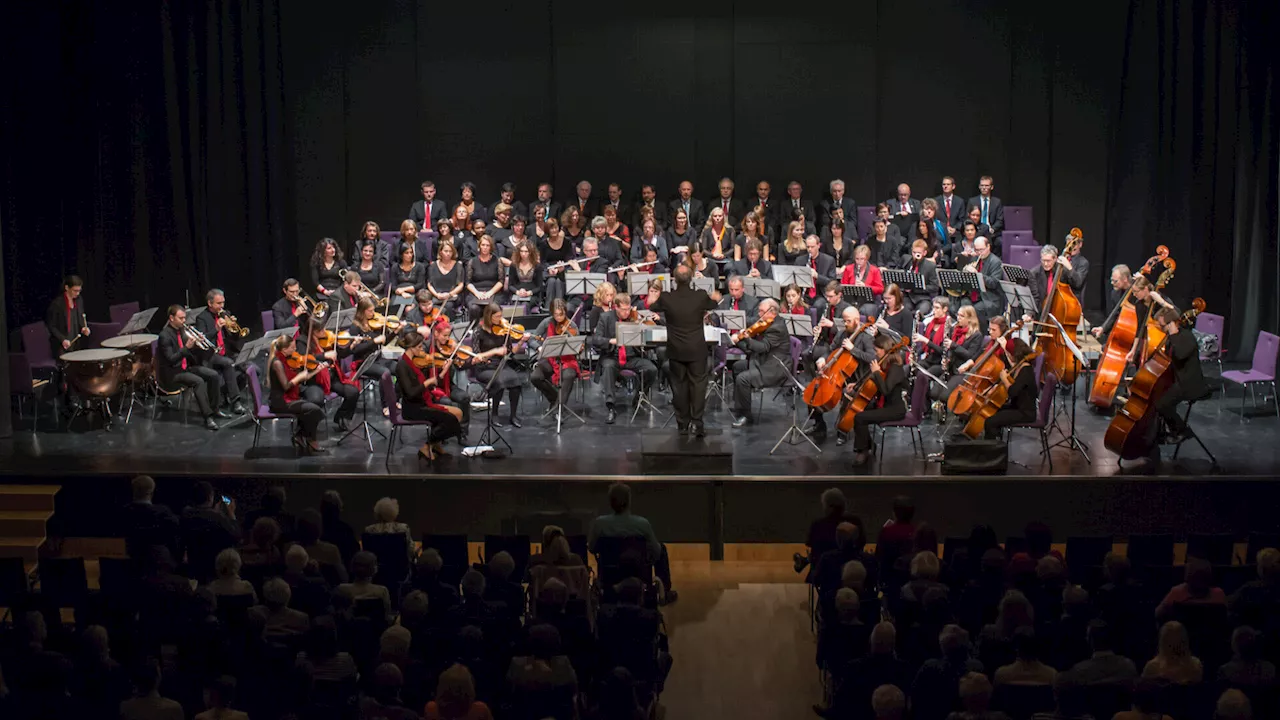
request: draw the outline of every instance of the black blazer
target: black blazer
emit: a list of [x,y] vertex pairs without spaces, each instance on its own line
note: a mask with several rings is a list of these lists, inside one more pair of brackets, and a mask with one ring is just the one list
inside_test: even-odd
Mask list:
[[[695,198],[690,198],[689,203],[689,226],[700,231],[705,224],[707,216],[705,209],[701,201]],[[678,198],[669,201],[667,208],[667,214],[666,221],[669,227],[674,223],[675,216],[677,211],[683,209],[683,202]]]
[[[663,228],[668,226],[668,219],[667,210],[663,203],[655,199],[653,204],[654,218],[656,224],[655,233],[661,233]],[[633,236],[638,236],[642,234],[640,231],[640,214],[644,203],[642,199],[629,207],[630,215],[627,221],[634,228],[633,232]]]
[[[610,340],[615,338],[617,334],[617,326],[619,322],[615,312],[611,310],[601,314],[598,322],[588,340],[592,347],[596,348],[602,358],[618,359],[618,346],[610,344]],[[639,357],[640,347],[627,346],[629,357]],[[637,319],[630,322],[637,322]]]
[[[778,212],[779,227],[785,229],[785,227],[791,220],[795,205],[792,198],[788,195],[785,195],[778,200],[779,207]],[[818,219],[813,202],[809,199],[802,196],[799,200],[800,207],[804,210],[806,222],[816,224]]]
[[[738,309],[746,312],[746,321],[747,325],[753,324],[758,318],[758,313],[759,299],[754,296],[744,292],[742,298],[738,303]],[[722,298],[717,309],[722,310],[734,310],[734,300],[731,295],[725,294]]]
[[427,229],[434,230],[439,222],[447,220],[449,215],[445,203],[437,197],[431,201],[429,225],[424,226],[424,222],[427,218],[425,204],[425,199],[416,201],[411,206],[407,217],[414,221],[420,230]]
[[[827,283],[839,279],[836,275],[836,266],[835,259],[829,255],[820,252],[815,261],[817,275],[815,285],[820,296]],[[810,266],[810,259],[807,252],[794,261],[794,266]]]
[[[898,215],[903,206],[896,197],[883,202],[889,206],[891,219]],[[914,198],[909,198],[906,204],[909,214],[919,215],[921,210],[920,201]]]
[[[511,214],[511,218],[522,217],[531,222],[530,207],[523,202],[518,200],[514,200],[511,204],[512,209]],[[488,207],[492,209],[502,202],[500,198],[496,200]]]
[[748,354],[750,367],[757,368],[767,386],[777,384],[786,379],[786,372],[790,367],[790,338],[784,323],[775,321],[759,337],[740,340],[737,346]]
[[528,216],[529,224],[533,225],[533,214],[537,206],[541,205],[548,208],[545,218],[548,220],[554,218],[558,221],[563,208],[561,204],[553,200],[547,203],[543,203],[536,201],[528,206]]
[[960,226],[966,216],[967,210],[967,205],[965,200],[957,194],[953,193],[952,198],[950,215],[948,216],[946,210],[945,198],[942,194],[934,198],[938,205],[938,210],[937,217],[947,224],[951,225],[959,234]]
[[286,298],[282,296],[272,306],[273,324],[275,329],[280,329],[298,326],[298,318],[293,315],[293,311],[294,305]]
[[855,201],[846,194],[838,204],[830,197],[823,200],[820,207],[820,212],[816,221],[820,227],[831,227],[834,210],[838,207],[843,209],[846,225],[855,228],[855,235],[857,226],[857,207]]
[[705,313],[716,308],[716,304],[705,291],[694,289],[690,286],[678,285],[672,292],[663,292],[650,309],[664,317],[668,332],[667,346],[669,359],[681,362],[705,361],[709,352],[703,329]]
[[589,230],[592,219],[600,214],[600,201],[593,197],[589,198],[584,203],[575,195],[566,207],[571,206],[578,206],[583,217],[585,225]]
[[157,360],[157,367],[160,383],[168,388],[173,386],[173,378],[183,371],[182,363],[185,359],[189,368],[199,365],[199,360],[193,352],[191,346],[180,347],[177,331],[170,325],[166,323],[165,327],[161,329],[157,342],[158,355]]
[[[746,213],[747,209],[744,203],[736,197],[731,197],[728,204],[728,208],[726,212],[727,224],[735,228],[737,228],[741,219]],[[711,209],[722,206],[723,199],[718,195],[706,201],[705,205],[708,215]]]
[[[728,271],[730,276],[737,275],[744,277],[748,276],[752,268],[750,261],[745,256],[741,260],[732,262],[727,265]],[[761,278],[772,279],[772,264],[767,260],[761,258],[756,264],[756,268]]]
[[[908,293],[915,300],[931,298],[937,295],[941,292],[938,285],[937,270],[935,263],[927,258],[919,261],[918,272],[923,276],[924,286],[921,290],[914,290]],[[906,255],[899,268],[907,271],[913,270],[914,264],[910,255]]]
[[[80,335],[80,330],[88,325],[83,306],[83,297],[78,297],[73,301],[70,316],[70,332],[68,332],[68,312],[65,293],[59,293],[51,302],[46,314],[45,324],[50,336],[50,346],[54,357],[60,356],[64,351],[61,345],[63,340],[73,340]],[[82,345],[77,349],[85,349],[87,345]]]

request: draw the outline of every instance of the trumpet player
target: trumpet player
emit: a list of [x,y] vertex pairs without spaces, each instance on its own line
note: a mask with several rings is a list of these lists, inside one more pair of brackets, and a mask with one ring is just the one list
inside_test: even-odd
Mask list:
[[212,346],[209,350],[203,352],[204,357],[201,364],[218,372],[222,379],[226,403],[236,415],[243,414],[246,409],[239,393],[239,383],[237,371],[230,356],[238,352],[239,339],[248,332],[239,332],[238,324],[234,333],[229,326],[229,320],[235,320],[225,312],[225,294],[219,289],[215,288],[208,291],[206,295],[206,311],[200,314],[192,323],[195,329],[201,333],[208,339]]
[[195,352],[197,343],[201,342],[193,329],[186,326],[186,311],[180,304],[169,305],[167,323],[160,333],[157,341],[159,358],[157,363],[158,379],[161,387],[172,390],[180,387],[191,388],[206,428],[215,431],[220,429],[214,418],[231,418],[229,414],[217,409],[222,390],[222,376],[212,368],[204,366]]

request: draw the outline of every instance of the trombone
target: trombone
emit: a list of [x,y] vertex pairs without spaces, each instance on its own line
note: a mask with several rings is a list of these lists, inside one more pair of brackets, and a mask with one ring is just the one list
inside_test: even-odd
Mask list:
[[300,295],[299,301],[315,321],[323,321],[327,316],[329,312],[329,307],[327,303],[317,301],[308,295],[304,293]]

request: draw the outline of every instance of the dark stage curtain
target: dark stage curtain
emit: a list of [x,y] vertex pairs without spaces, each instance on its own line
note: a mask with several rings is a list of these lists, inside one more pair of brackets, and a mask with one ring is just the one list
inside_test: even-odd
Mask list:
[[1274,47],[1277,2],[1204,2],[1200,0],[1132,0],[1129,6],[1127,45],[1110,166],[1105,275],[1115,262],[1139,266],[1158,244],[1167,244],[1179,266],[1170,290],[1174,302],[1185,308],[1193,297],[1204,297],[1208,311],[1226,316],[1226,343],[1231,357],[1249,359],[1259,330],[1275,332],[1280,318],[1280,264],[1277,257],[1277,167],[1280,156],[1277,119],[1277,65]]
[[39,320],[65,272],[83,276],[89,320],[107,321],[107,304],[136,300],[144,307],[182,302],[189,290],[191,305],[202,306],[205,291],[215,284],[227,292],[229,309],[248,325],[258,325],[257,308],[268,306],[283,276],[296,273],[299,253],[292,233],[285,231],[290,206],[290,172],[286,163],[277,4],[274,0],[204,3],[88,3],[72,1],[5,4],[0,13],[4,66],[3,140],[5,269],[8,280],[8,318],[17,324]]

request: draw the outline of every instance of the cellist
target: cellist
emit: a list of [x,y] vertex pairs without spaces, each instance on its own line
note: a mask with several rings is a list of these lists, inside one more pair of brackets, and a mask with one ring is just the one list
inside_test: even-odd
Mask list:
[[[841,316],[843,328],[834,339],[830,349],[842,347],[856,359],[862,367],[876,360],[874,345],[876,330],[874,326],[861,333],[857,333],[860,323],[860,316],[858,308],[846,305]],[[823,443],[827,434],[827,427],[824,415],[818,408],[811,408],[810,421],[803,430],[813,436],[816,442]],[[821,373],[827,361],[827,354],[815,358],[816,373]],[[843,446],[845,438],[838,433],[837,444]]]
[[[1162,307],[1172,306],[1154,287],[1151,281],[1144,275],[1138,275],[1132,279],[1130,299],[1138,318],[1137,326],[1140,330],[1146,327],[1151,308]],[[1100,326],[1093,328],[1091,332],[1098,338],[1110,333],[1120,314],[1124,303],[1117,302],[1105,322]],[[1136,355],[1132,352],[1129,357],[1130,363]],[[1135,342],[1135,349],[1139,343]]]
[[1170,434],[1168,442],[1178,443],[1190,438],[1187,426],[1177,412],[1178,405],[1185,401],[1192,401],[1207,394],[1208,389],[1203,377],[1198,344],[1193,334],[1189,332],[1182,332],[1180,323],[1181,315],[1178,309],[1167,303],[1155,311],[1155,319],[1167,334],[1167,351],[1172,361],[1172,369],[1175,375],[1174,383],[1156,400],[1155,406]]
[[[900,353],[890,353],[896,342],[887,334],[876,335],[874,342],[875,359],[869,363],[870,377],[876,384],[879,396],[875,407],[858,413],[854,419],[853,432],[855,457],[852,465],[858,467],[866,464],[873,449],[870,436],[870,425],[900,420],[906,416],[907,406],[906,397],[908,382]],[[845,387],[846,394],[855,394],[858,390],[857,385],[851,384]]]
[[[1008,370],[1002,370],[1000,374],[1000,382],[1008,388],[1008,397],[1003,407],[985,421],[984,431],[986,439],[996,439],[1000,437],[1000,431],[1009,425],[1033,422],[1036,416],[1037,384],[1033,364],[1024,362],[1015,376],[1010,377]],[[1015,367],[1032,353],[1031,347],[1021,339],[1013,338],[1006,345]],[[992,328],[996,324],[993,317]]]

